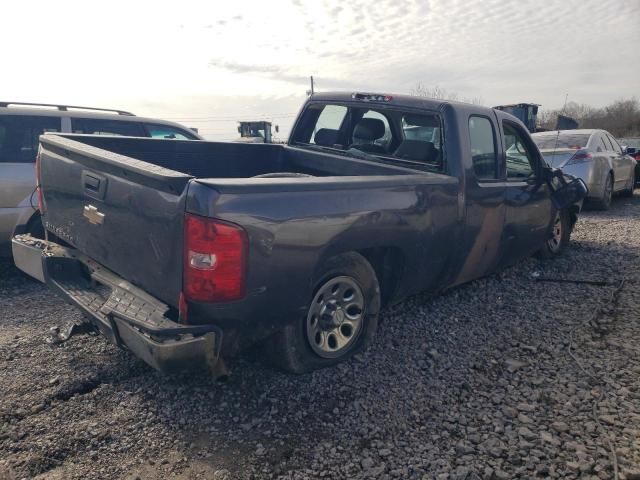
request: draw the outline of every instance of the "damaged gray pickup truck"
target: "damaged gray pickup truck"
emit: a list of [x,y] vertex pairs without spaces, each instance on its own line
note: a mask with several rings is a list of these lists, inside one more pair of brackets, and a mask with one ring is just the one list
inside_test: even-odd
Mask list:
[[423,290],[439,291],[482,276],[532,254],[557,255],[566,247],[586,190],[585,184],[547,166],[523,124],[506,113],[479,106],[406,96],[353,93],[322,93],[309,97],[295,123],[288,144],[245,144],[76,135],[43,134],[37,162],[39,203],[48,237],[42,242],[23,235],[12,239],[15,263],[73,304],[112,342],[125,348],[159,370],[198,365],[215,372],[224,358],[251,344],[264,341],[273,360],[288,371],[303,372],[335,364],[372,343],[381,307]]

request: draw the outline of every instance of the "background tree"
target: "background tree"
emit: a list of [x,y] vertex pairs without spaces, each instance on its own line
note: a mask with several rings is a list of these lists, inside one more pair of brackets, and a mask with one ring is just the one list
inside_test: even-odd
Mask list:
[[579,104],[575,102],[568,102],[564,109],[544,110],[539,114],[539,124],[543,127],[549,129],[555,129],[558,114],[569,116],[578,121],[580,128],[586,128],[603,129],[608,131],[617,138],[626,137],[640,136],[640,102],[634,97],[630,99],[619,99],[604,107],[597,108],[584,104]]

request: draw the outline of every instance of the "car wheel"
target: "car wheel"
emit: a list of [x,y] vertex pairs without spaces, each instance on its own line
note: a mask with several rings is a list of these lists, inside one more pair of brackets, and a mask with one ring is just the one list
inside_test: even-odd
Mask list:
[[540,258],[551,258],[560,255],[567,247],[569,243],[572,227],[571,217],[567,210],[556,211],[551,229],[551,237],[546,241],[544,245],[537,253]]
[[374,270],[363,256],[353,252],[333,257],[324,264],[316,276],[315,287],[305,316],[293,322],[268,340],[267,348],[273,361],[284,370],[294,373],[303,373],[337,364],[369,346],[373,339],[377,327],[380,304],[380,288]]
[[603,210],[608,210],[611,205],[613,190],[613,178],[611,174],[608,174],[605,181],[605,185],[603,191],[602,197],[596,201],[596,205],[598,209]]

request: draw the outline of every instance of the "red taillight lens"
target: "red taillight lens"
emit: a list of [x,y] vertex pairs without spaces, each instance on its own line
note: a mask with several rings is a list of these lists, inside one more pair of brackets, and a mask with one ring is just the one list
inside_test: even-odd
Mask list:
[[593,158],[592,154],[590,152],[583,150],[579,151],[577,151],[570,159],[567,163],[567,165],[572,164],[588,161]]
[[247,244],[247,237],[245,231],[238,226],[199,216],[189,214],[185,215],[184,237],[184,264],[183,287],[184,294],[188,300],[204,302],[217,302],[237,300],[245,296],[245,291]]
[[40,160],[40,152],[39,150],[36,156],[35,167],[36,185],[36,189],[38,201],[38,209],[42,215],[44,212],[44,202],[41,184],[40,167],[41,169]]

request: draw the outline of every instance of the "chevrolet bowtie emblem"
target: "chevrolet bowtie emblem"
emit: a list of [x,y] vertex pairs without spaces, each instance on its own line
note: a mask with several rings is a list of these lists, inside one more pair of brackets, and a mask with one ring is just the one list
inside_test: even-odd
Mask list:
[[105,215],[98,211],[97,207],[90,205],[85,205],[83,211],[83,216],[88,219],[88,221],[92,224],[98,225],[103,224]]

